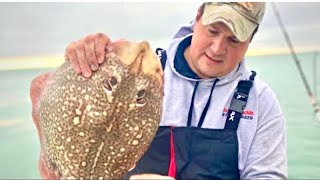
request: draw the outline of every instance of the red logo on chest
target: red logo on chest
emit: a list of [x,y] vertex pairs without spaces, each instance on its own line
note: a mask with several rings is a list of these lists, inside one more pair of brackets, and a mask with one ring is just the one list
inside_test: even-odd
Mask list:
[[[250,110],[244,110],[242,114],[242,119],[246,119],[251,120],[253,119],[254,112]],[[228,111],[228,108],[224,108],[222,115],[223,117],[227,115]]]

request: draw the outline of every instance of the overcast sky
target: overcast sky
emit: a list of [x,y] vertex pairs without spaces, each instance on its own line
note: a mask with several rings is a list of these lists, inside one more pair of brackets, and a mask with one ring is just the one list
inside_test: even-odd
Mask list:
[[[163,2],[141,3],[127,3],[123,2],[113,3],[109,2],[89,3],[2,3],[0,5],[0,57],[7,57],[63,54],[66,47],[70,42],[78,39],[92,33],[101,32],[107,33],[113,39],[117,39],[122,37],[133,40],[149,40],[153,46],[166,46],[168,41],[175,33],[178,29],[180,25],[187,23],[195,17],[199,2],[176,3]],[[277,3],[280,12],[293,43],[298,50],[320,50],[320,2],[306,3],[285,3]],[[252,49],[287,49],[286,45],[273,12],[271,5],[268,3],[266,14],[261,26],[258,34],[251,45]]]

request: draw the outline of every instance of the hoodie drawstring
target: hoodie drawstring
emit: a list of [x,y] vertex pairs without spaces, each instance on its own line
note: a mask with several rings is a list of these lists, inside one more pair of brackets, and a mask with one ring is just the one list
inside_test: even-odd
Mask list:
[[205,107],[202,113],[198,124],[197,127],[201,127],[203,123],[208,110],[211,102],[211,99],[214,88],[216,84],[219,80],[220,79],[216,79],[213,84],[211,90],[210,94]]
[[189,108],[188,119],[187,126],[191,126],[192,115],[193,113],[194,102],[195,94],[199,84],[199,81],[196,82],[196,83],[193,91],[191,103]]
[[[168,176],[175,178],[176,178],[176,166],[175,155],[174,140],[173,127],[171,127],[170,132],[170,162],[168,172]],[[211,89],[210,94],[205,107],[202,113],[197,127],[201,127],[203,123],[205,117],[209,108],[211,101],[212,94],[215,86],[219,79],[216,79],[213,84]],[[197,81],[195,85],[194,90],[192,96],[191,104],[190,104],[188,116],[188,124],[186,125],[190,126],[191,124],[193,110],[194,104],[195,94],[199,84],[199,81]]]
[[[216,85],[216,84],[219,80],[220,79],[216,79],[213,83],[212,87],[211,88],[210,94],[204,109],[200,117],[199,123],[198,123],[197,127],[201,127],[202,125],[208,110],[211,102],[211,99],[214,88]],[[191,103],[189,108],[188,119],[187,126],[191,126],[191,122],[192,118],[194,103],[195,96],[199,83],[199,81],[196,82],[196,83],[193,91]]]

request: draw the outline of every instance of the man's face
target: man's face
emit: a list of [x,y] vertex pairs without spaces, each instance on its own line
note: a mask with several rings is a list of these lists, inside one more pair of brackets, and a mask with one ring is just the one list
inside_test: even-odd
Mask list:
[[191,44],[185,52],[185,56],[189,65],[194,72],[201,78],[205,79],[224,76],[231,72],[243,59],[246,52],[248,48],[250,41],[250,36],[247,41],[243,42],[238,41],[232,32],[225,24],[221,23],[216,23],[204,26],[201,22],[201,17],[197,16],[194,28],[193,38]]

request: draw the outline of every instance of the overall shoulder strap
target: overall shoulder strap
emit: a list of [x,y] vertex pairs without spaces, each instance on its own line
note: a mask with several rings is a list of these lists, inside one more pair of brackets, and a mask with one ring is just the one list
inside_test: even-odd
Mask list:
[[250,80],[243,80],[239,81],[238,86],[237,84],[236,90],[232,98],[230,106],[228,111],[227,116],[225,127],[224,129],[237,130],[243,112],[246,106],[248,100],[250,89],[252,88],[255,76],[256,76],[256,72],[252,70],[252,74],[249,79]]
[[156,53],[158,57],[160,60],[162,67],[163,71],[164,70],[167,59],[167,54],[165,50],[161,48],[157,48],[156,51]]

